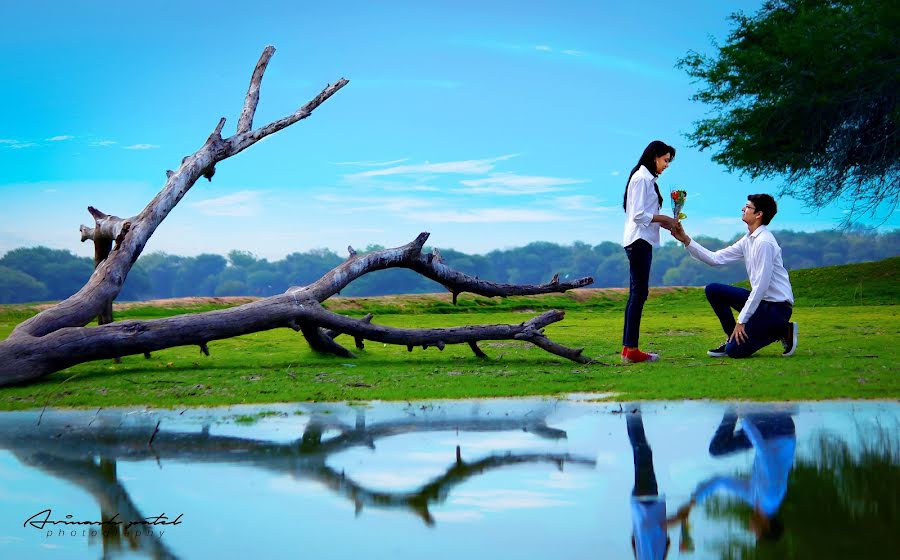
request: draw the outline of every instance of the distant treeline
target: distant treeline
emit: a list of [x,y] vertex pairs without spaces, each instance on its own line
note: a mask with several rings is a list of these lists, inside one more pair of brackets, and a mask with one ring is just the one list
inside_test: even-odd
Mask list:
[[[269,296],[284,292],[289,286],[310,284],[346,259],[329,250],[320,249],[301,253],[293,253],[280,260],[271,262],[244,251],[232,251],[225,257],[213,254],[185,257],[156,252],[142,256],[133,266],[118,300],[140,300],[190,296]],[[448,249],[440,249],[445,263],[455,269],[480,278],[504,283],[537,284],[547,282],[559,271],[561,280],[593,275],[595,287],[625,287],[628,283],[628,264],[622,247],[613,241],[594,245],[580,242],[564,246],[547,242],[535,242],[519,248],[493,251],[484,255],[471,255]],[[93,270],[93,259],[76,256],[69,251],[36,247],[11,250],[0,259],[0,304],[65,299],[83,286]],[[900,230],[880,234],[859,230],[846,232],[827,231],[811,233],[776,231],[787,269],[797,269],[877,260],[900,255]],[[739,263],[715,269],[692,260],[680,244],[670,242],[654,252],[651,285],[702,285],[713,281],[731,283],[747,278],[744,266]],[[358,296],[435,292],[444,290],[441,286],[408,270],[385,270],[364,276],[349,286],[341,295]],[[732,243],[711,238],[697,237],[709,249],[718,249]],[[383,248],[371,245],[366,252]]]

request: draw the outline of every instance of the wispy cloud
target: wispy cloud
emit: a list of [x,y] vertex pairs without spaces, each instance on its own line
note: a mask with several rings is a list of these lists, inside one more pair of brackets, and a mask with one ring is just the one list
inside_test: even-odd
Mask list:
[[68,135],[58,135],[45,139],[50,142],[54,142],[70,140],[74,138],[74,136]]
[[20,149],[34,147],[38,145],[37,143],[26,141],[21,141],[13,139],[0,139],[0,145],[12,149]]
[[620,207],[610,206],[604,206],[600,205],[601,200],[589,195],[573,195],[556,197],[553,200],[553,205],[561,210],[572,211],[603,212],[609,212],[622,209]]
[[373,170],[347,175],[346,178],[351,179],[383,176],[421,174],[483,174],[492,171],[496,162],[514,158],[518,154],[510,154],[494,158],[433,163],[427,162],[419,164],[397,166]]
[[426,222],[435,223],[496,223],[551,222],[569,219],[572,218],[558,213],[542,210],[495,208],[485,209],[433,211],[417,212],[416,217]]
[[408,186],[400,185],[386,185],[381,188],[386,191],[397,192],[438,192],[441,190],[437,187],[424,185],[412,185]]
[[611,176],[617,176],[621,175],[621,172],[619,170],[615,170],[610,173]]
[[360,161],[338,162],[334,162],[334,165],[352,166],[369,167],[381,167],[391,165],[395,165],[409,160],[406,158],[388,161],[383,162],[375,161]]
[[516,509],[528,509],[570,505],[569,501],[563,500],[549,493],[520,490],[507,490],[500,489],[488,491],[459,491],[450,502],[456,505],[463,505],[472,506],[485,511],[502,511]]
[[579,179],[553,177],[520,175],[509,173],[492,173],[489,177],[481,179],[464,180],[460,183],[470,188],[464,189],[457,189],[456,192],[479,194],[519,195],[529,195],[560,191],[562,186],[583,183],[587,181]]
[[256,191],[252,191],[246,190],[223,196],[190,203],[189,206],[196,208],[203,214],[213,216],[248,217],[260,214],[262,207],[260,200],[262,192]]
[[312,197],[317,201],[336,205],[334,211],[345,213],[374,212],[389,212],[402,214],[433,206],[433,202],[414,197],[352,197],[329,194],[323,194]]
[[147,144],[141,143],[143,144],[137,144],[126,146],[124,146],[124,149],[133,150],[142,150],[155,149],[161,146],[151,144]]
[[557,49],[545,44],[539,44],[534,47],[535,50],[543,52],[554,53],[560,53],[564,55],[571,56],[580,56],[586,54],[585,52],[573,49]]
[[102,147],[111,146],[117,144],[117,142],[116,141],[108,140],[102,140],[100,141],[94,141],[89,144],[92,146],[98,146]]

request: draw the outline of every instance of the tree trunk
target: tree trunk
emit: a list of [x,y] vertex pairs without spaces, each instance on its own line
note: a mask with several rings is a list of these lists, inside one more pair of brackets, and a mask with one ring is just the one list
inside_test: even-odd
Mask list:
[[[97,258],[95,271],[82,289],[69,298],[18,325],[6,340],[0,342],[0,385],[29,383],[49,374],[83,362],[149,352],[175,346],[198,345],[205,354],[211,341],[277,328],[292,328],[302,332],[314,350],[349,356],[353,355],[333,340],[339,333],[353,336],[361,348],[363,339],[408,346],[436,346],[441,349],[447,344],[469,344],[477,356],[483,355],[476,343],[482,340],[514,339],[528,341],[549,352],[584,364],[590,361],[579,349],[568,348],[552,342],[543,334],[543,327],[563,319],[562,311],[550,311],[518,325],[481,325],[442,329],[397,329],[372,324],[370,319],[353,319],[326,311],[320,304],[366,273],[389,268],[408,268],[443,285],[454,297],[463,291],[490,297],[561,292],[593,283],[591,277],[560,283],[556,275],[551,282],[538,286],[498,284],[471,277],[445,266],[437,250],[430,254],[421,253],[429,234],[423,233],[405,246],[359,255],[350,248],[350,258],[309,286],[290,288],[283,294],[229,309],[153,320],[112,323],[111,307],[131,268],[157,227],[201,176],[211,180],[217,163],[237,154],[267,136],[308,117],[320,105],[349,82],[341,78],[292,114],[257,129],[252,129],[261,80],[274,48],[265,48],[254,71],[235,134],[224,140],[221,135],[226,120],[222,118],[200,150],[184,158],[177,170],[168,171],[165,186],[139,214],[125,220],[89,207],[96,227],[81,226],[82,240],[94,239]],[[93,318],[100,316],[100,327],[84,328]]]

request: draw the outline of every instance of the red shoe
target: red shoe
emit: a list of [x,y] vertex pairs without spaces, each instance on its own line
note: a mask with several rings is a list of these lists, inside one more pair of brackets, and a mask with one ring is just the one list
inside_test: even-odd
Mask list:
[[658,354],[652,353],[647,353],[643,352],[638,349],[631,349],[623,348],[622,355],[622,362],[627,364],[629,363],[650,362],[654,362],[659,360]]

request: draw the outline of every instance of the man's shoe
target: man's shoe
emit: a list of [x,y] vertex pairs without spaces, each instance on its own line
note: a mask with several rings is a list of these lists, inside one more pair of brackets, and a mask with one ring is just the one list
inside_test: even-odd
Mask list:
[[727,357],[726,348],[727,341],[726,343],[723,343],[718,347],[707,351],[707,355],[711,357]]
[[627,364],[629,363],[654,362],[659,360],[659,356],[654,353],[646,353],[636,349],[629,350],[627,349],[623,349],[622,358],[622,362]]
[[784,350],[782,356],[787,357],[792,356],[796,351],[798,339],[798,323],[789,321],[786,334],[781,340]]

